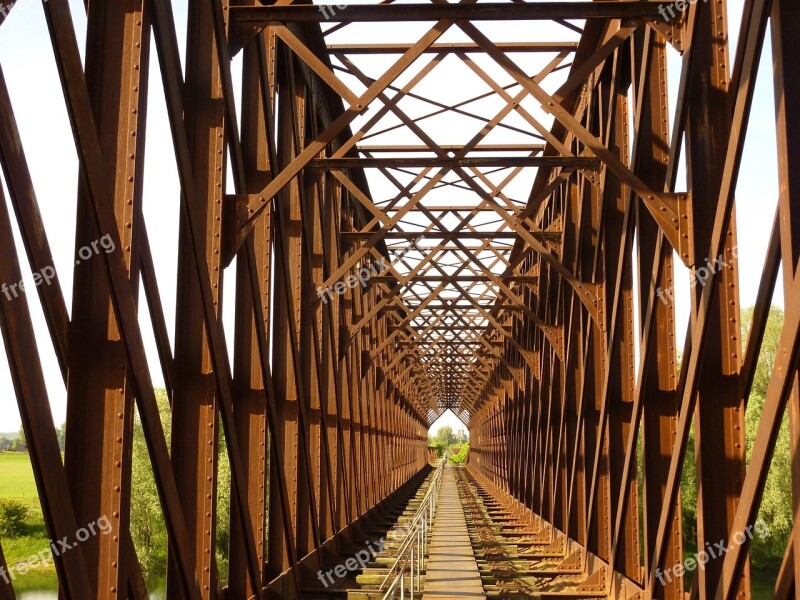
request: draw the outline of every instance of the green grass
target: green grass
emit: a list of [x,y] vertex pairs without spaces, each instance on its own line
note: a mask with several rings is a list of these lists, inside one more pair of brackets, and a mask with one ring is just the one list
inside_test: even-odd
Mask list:
[[773,597],[774,589],[778,575],[778,571],[771,571],[753,568],[751,571],[751,596],[752,600],[768,600]]
[[28,453],[20,453],[0,452],[0,498],[13,498],[38,505],[38,496]]
[[[2,540],[3,551],[9,567],[20,562],[26,562],[28,558],[45,550],[50,546],[45,527],[28,453],[16,453],[0,452],[0,498],[11,498],[22,502],[29,508],[29,515],[26,534],[16,538]],[[57,589],[56,569],[52,563],[47,566],[40,566],[23,576],[18,576],[14,582],[16,591]]]
[[[21,562],[47,548],[48,542],[29,457],[27,453],[14,453],[0,452],[0,498],[13,498],[23,502],[30,508],[30,513],[27,534],[14,539],[2,539],[2,546],[8,565]],[[50,590],[57,590],[57,581],[54,566],[40,567],[24,576],[18,576],[14,583],[16,592]],[[765,600],[771,597],[777,573],[772,571],[752,569],[752,600]],[[697,549],[687,542],[684,552],[685,556],[694,556]],[[160,585],[153,588],[159,589]]]
[[[751,596],[752,600],[769,600],[773,597],[774,587],[777,580],[779,564],[774,569],[761,568],[759,569],[751,567]],[[684,539],[684,550],[683,548],[684,559],[688,557],[696,558],[697,554],[697,549],[694,543]],[[697,575],[695,570],[691,575],[684,578],[685,588],[687,592],[691,590],[692,581],[692,577]]]

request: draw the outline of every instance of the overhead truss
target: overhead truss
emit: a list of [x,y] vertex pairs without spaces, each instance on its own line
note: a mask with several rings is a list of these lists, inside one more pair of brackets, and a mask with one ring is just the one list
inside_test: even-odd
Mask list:
[[[470,469],[523,503],[566,543],[571,564],[606,597],[684,599],[683,574],[664,582],[657,574],[684,559],[679,481],[686,461],[696,461],[699,486],[696,548],[727,539],[755,522],[783,414],[789,410],[792,439],[800,438],[797,376],[800,322],[797,120],[797,5],[786,0],[746,0],[734,57],[729,56],[727,1],[685,3],[669,20],[661,3],[646,1],[364,1],[347,5],[286,0],[188,0],[186,52],[181,54],[173,6],[167,0],[45,1],[43,7],[80,165],[75,249],[108,235],[117,250],[75,265],[70,305],[58,277],[19,298],[0,295],[0,324],[49,535],[58,540],[101,515],[111,516],[115,536],[95,538],[55,558],[62,594],[75,600],[148,597],[130,528],[133,428],[143,429],[170,543],[167,598],[298,598],[312,590],[317,570],[327,568],[390,497],[427,464],[427,429],[449,409],[471,430]],[[780,193],[753,321],[743,348],[734,199],[759,63],[768,31],[772,37]],[[23,252],[34,274],[52,266],[53,255],[6,81],[0,69],[0,159],[8,197],[0,198],[0,281],[21,281]],[[161,245],[150,237],[143,207],[150,79],[160,77],[180,187],[180,212],[175,285],[157,279]],[[776,280],[783,276],[785,321],[752,454],[746,455],[744,415]],[[751,596],[747,542],[706,566],[692,581],[691,598],[726,600]],[[60,455],[31,308],[41,307],[67,393],[66,453]],[[223,579],[216,565],[220,445],[225,443],[231,472],[230,575]],[[704,268],[709,276],[690,292],[691,318],[683,347],[675,333],[675,278]],[[800,533],[792,534],[774,597],[799,597]],[[153,381],[165,382],[172,430],[164,431]],[[77,40],[74,10],[86,10],[87,39]],[[680,56],[681,79],[668,78],[667,55]],[[174,320],[162,308],[168,293],[179,307]],[[793,500],[800,507],[800,470],[794,468]],[[0,599],[15,598],[11,583],[0,579]],[[225,327],[225,297],[236,303]],[[696,456],[686,456],[692,427]],[[158,361],[145,351],[152,337]]]

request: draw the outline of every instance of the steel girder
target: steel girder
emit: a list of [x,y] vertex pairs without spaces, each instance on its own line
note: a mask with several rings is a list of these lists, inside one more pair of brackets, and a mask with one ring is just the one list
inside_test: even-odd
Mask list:
[[[144,432],[170,540],[168,598],[298,597],[370,519],[372,510],[421,470],[428,460],[425,429],[446,410],[451,410],[471,428],[471,470],[519,501],[579,555],[581,574],[609,597],[683,598],[681,574],[664,583],[657,574],[684,557],[679,497],[682,466],[694,459],[699,476],[697,546],[731,537],[755,522],[783,413],[788,409],[792,434],[794,506],[800,503],[798,336],[800,329],[797,118],[798,86],[790,60],[797,52],[798,8],[786,0],[745,0],[736,56],[728,58],[727,2],[688,3],[668,22],[656,2],[365,2],[346,7],[279,0],[190,0],[184,72],[172,5],[162,0],[89,1],[83,63],[68,0],[47,0],[44,7],[81,169],[76,249],[108,234],[119,251],[75,266],[71,310],[57,277],[28,300],[0,296],[0,323],[49,535],[59,540],[100,515],[110,515],[116,536],[95,538],[55,560],[65,598],[144,598],[147,594],[129,529],[132,444],[136,409]],[[768,28],[772,37],[780,194],[748,343],[742,348],[734,196],[761,51]],[[151,51],[157,54],[181,190],[174,347],[155,273],[160,246],[148,236],[142,209]],[[0,159],[9,195],[0,202],[1,281],[20,281],[23,250],[34,273],[54,263],[5,80],[0,71]],[[779,267],[783,274],[785,320],[776,363],[749,463],[745,454],[744,414]],[[66,454],[61,461],[29,305],[40,304],[67,391]],[[746,542],[697,573],[690,597],[731,600],[751,594]],[[231,470],[230,575],[223,582],[216,565],[219,445],[226,443]],[[673,287],[679,268],[703,269],[720,257],[725,264],[691,293],[691,319],[683,348],[677,344]],[[794,531],[775,590],[776,598],[799,597],[800,535]],[[399,24],[402,40],[379,44],[348,36],[348,31],[375,22]],[[455,69],[483,92],[456,96],[430,83],[444,69]],[[683,55],[677,109],[669,114],[667,60],[670,46]],[[159,369],[172,405],[171,433],[164,435],[150,370]],[[525,39],[523,23],[549,21],[565,35],[559,42]],[[139,311],[145,299],[159,364],[148,363]],[[233,328],[222,327],[226,270],[235,277]],[[435,122],[441,115],[479,125],[456,136]],[[687,192],[676,193],[679,165],[686,164]],[[694,427],[696,456],[686,456],[690,428]],[[13,588],[0,579],[0,598],[14,598]],[[502,20],[510,34],[485,25]],[[20,248],[11,231],[16,216]]]

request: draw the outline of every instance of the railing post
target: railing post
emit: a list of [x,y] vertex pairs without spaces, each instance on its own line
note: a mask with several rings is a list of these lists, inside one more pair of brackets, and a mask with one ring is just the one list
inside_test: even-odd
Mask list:
[[414,589],[415,591],[414,582],[414,567],[415,569],[414,561],[414,557],[415,549],[416,548],[412,547],[410,561],[411,559],[410,578],[410,582],[411,600],[415,599],[414,598]]
[[422,538],[420,541],[419,546],[421,549],[418,560],[418,570],[417,575],[418,579],[417,583],[419,588],[421,588],[421,572],[424,567],[424,563],[425,557],[424,558],[425,535],[425,523],[423,520],[423,527],[420,532]]

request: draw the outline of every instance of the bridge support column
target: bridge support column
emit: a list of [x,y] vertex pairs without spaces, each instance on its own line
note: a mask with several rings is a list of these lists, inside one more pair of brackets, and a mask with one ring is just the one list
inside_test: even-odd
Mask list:
[[91,95],[98,137],[106,160],[105,168],[114,191],[114,211],[122,247],[112,249],[106,232],[98,231],[93,217],[91,196],[84,182],[80,184],[76,227],[72,314],[69,330],[67,421],[65,441],[65,466],[79,526],[107,519],[115,534],[92,536],[83,545],[92,593],[98,599],[128,599],[130,589],[141,589],[141,574],[129,531],[134,398],[127,374],[125,353],[110,300],[109,289],[102,258],[94,256],[98,251],[120,253],[124,257],[134,293],[138,293],[140,270],[140,231],[142,224],[142,189],[150,43],[150,15],[143,0],[122,0],[118,2],[93,2],[89,4],[86,61],[86,82]]

